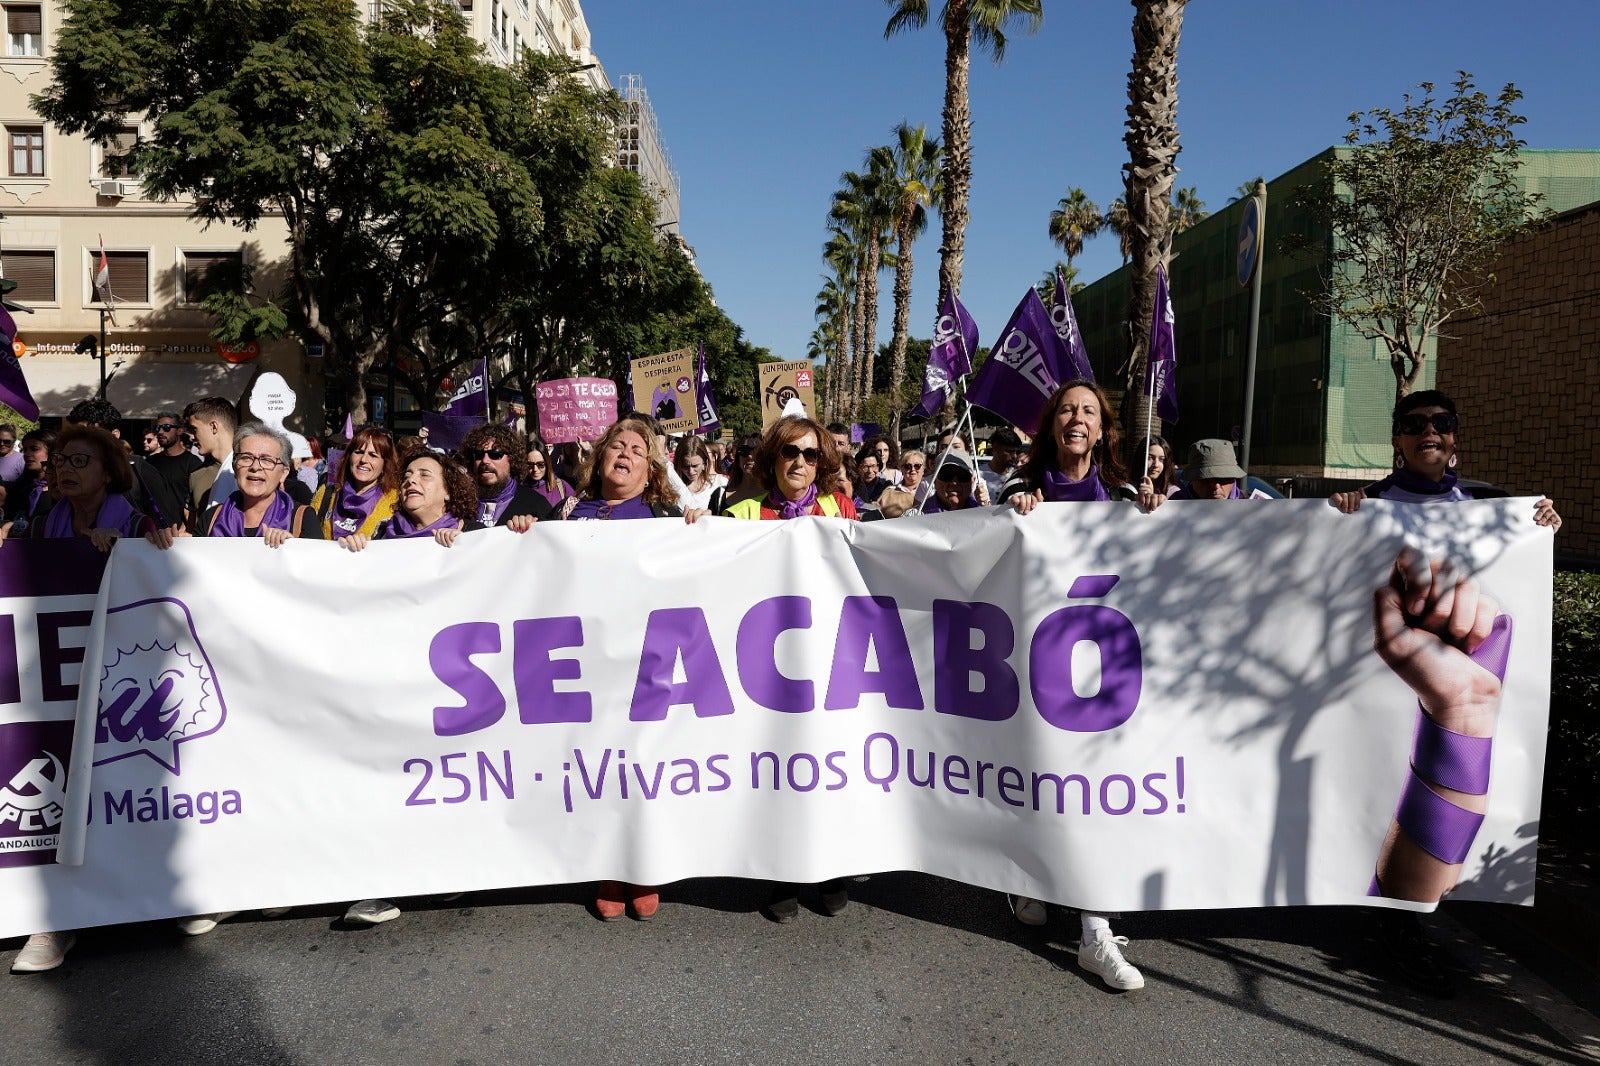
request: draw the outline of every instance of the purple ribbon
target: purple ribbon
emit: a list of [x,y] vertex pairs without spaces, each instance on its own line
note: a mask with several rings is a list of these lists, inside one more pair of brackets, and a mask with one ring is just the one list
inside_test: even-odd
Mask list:
[[1419,847],[1441,861],[1451,865],[1462,863],[1467,857],[1484,815],[1460,808],[1439,796],[1413,771],[1408,776],[1396,815],[1398,825]]
[[397,511],[393,516],[380,524],[374,535],[374,539],[408,539],[418,537],[431,537],[434,532],[444,529],[459,529],[461,525],[460,518],[447,511],[440,518],[425,526],[418,527],[414,521],[402,512]]
[[1100,479],[1097,464],[1091,466],[1089,473],[1081,480],[1073,481],[1059,471],[1045,470],[1042,487],[1043,497],[1046,501],[1055,502],[1069,501],[1074,502],[1109,501],[1111,497]]
[[771,509],[777,511],[780,519],[787,520],[811,514],[818,496],[818,487],[814,481],[799,500],[793,501],[776,494],[769,495],[768,500]]
[[[125,536],[136,536],[134,525],[140,516],[121,494],[108,494],[99,509],[92,529],[114,529]],[[75,535],[73,524],[73,511],[71,503],[62,499],[52,507],[46,520],[45,538],[69,538]]]
[[347,481],[341,484],[330,524],[335,536],[345,536],[355,533],[374,511],[383,495],[380,481],[375,481],[364,490],[357,490]]
[[[238,504],[243,498],[241,491],[230,494],[219,507],[209,533],[213,537],[245,537],[244,510]],[[255,536],[260,536],[263,530],[268,528],[289,530],[295,508],[294,500],[284,490],[280,489],[275,491],[270,504],[260,524],[256,529]]]

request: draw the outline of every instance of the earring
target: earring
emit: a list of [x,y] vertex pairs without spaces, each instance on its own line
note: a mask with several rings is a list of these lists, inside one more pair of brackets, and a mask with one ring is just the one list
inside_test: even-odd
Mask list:
[[1394,462],[1394,469],[1398,471],[1405,468],[1405,460],[1403,454],[1397,450],[1395,453]]
[[1457,456],[1453,452],[1448,461],[1448,468],[1454,469],[1457,465]]

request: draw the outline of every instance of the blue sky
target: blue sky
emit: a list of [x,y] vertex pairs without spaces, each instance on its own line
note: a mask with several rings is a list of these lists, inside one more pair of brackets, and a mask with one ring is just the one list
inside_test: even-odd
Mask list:
[[[588,0],[584,7],[596,51],[613,81],[641,73],[682,184],[682,227],[720,304],[753,342],[785,358],[804,358],[821,273],[827,209],[841,172],[859,168],[870,145],[886,143],[899,122],[924,123],[938,136],[943,96],[943,38],[934,27],[884,40],[888,6],[879,0],[823,0],[794,4],[747,0]],[[1510,80],[1524,91],[1522,136],[1532,148],[1600,148],[1600,129],[1589,79],[1600,16],[1595,0],[1531,0],[1517,5],[1479,0],[1345,0],[1337,5],[1288,0],[1264,4],[1200,0],[1187,8],[1179,56],[1180,186],[1194,186],[1213,211],[1256,173],[1271,179],[1343,137],[1351,111],[1399,104],[1406,89],[1426,79],[1447,86],[1461,68],[1492,94]],[[1037,36],[1014,35],[1003,66],[975,57],[972,78],[974,173],[962,295],[989,343],[1026,287],[1061,256],[1045,235],[1049,212],[1071,186],[1080,186],[1103,209],[1120,193],[1126,80],[1131,57],[1131,4],[1114,0],[1044,1],[1044,22]],[[912,335],[930,334],[937,288],[938,220],[914,248]],[[1092,281],[1121,264],[1114,235],[1093,239],[1078,261],[1080,280]],[[886,295],[879,333],[888,340],[892,310]]]

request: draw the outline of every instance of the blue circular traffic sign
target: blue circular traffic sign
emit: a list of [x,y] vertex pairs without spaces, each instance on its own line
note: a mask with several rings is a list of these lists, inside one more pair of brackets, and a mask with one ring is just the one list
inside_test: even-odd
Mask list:
[[1240,286],[1249,286],[1261,258],[1263,231],[1261,223],[1261,199],[1255,195],[1247,199],[1239,230],[1237,253],[1237,275]]

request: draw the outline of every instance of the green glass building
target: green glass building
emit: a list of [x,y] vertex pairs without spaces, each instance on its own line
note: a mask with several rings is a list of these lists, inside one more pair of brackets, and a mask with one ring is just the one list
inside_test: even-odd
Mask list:
[[[1384,475],[1392,466],[1389,418],[1396,386],[1385,347],[1317,311],[1302,292],[1315,291],[1332,249],[1326,231],[1314,232],[1310,218],[1292,203],[1297,188],[1317,181],[1325,161],[1346,147],[1328,149],[1268,183],[1251,472],[1263,477],[1368,478]],[[1243,419],[1250,292],[1236,283],[1236,244],[1245,202],[1237,200],[1175,237],[1169,273],[1176,328],[1177,382],[1181,421],[1166,432],[1182,457],[1189,442],[1205,437],[1237,438]],[[1525,189],[1543,195],[1542,207],[1558,213],[1600,200],[1600,150],[1525,150],[1519,153],[1519,175]],[[1074,303],[1083,337],[1099,379],[1108,382],[1126,350],[1129,269],[1126,265],[1075,294]],[[1289,232],[1310,236],[1310,249],[1291,258],[1277,251],[1278,240]],[[1433,341],[1420,387],[1431,387],[1434,378]]]

